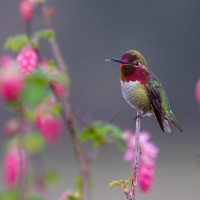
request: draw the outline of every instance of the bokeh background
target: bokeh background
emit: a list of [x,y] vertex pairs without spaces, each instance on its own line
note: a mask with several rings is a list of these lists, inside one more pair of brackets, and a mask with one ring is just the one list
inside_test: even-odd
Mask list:
[[[200,200],[200,169],[197,164],[196,158],[200,153],[200,107],[195,99],[194,92],[196,82],[200,76],[199,70],[200,56],[200,11],[200,2],[195,0],[142,1],[134,0],[110,0],[106,1],[88,0],[81,1],[69,0],[48,0],[48,4],[55,8],[56,14],[53,18],[53,22],[57,35],[57,39],[65,59],[70,69],[71,79],[72,100],[79,112],[89,120],[107,120],[115,113],[119,111],[120,115],[113,122],[123,129],[130,128],[134,130],[135,126],[134,118],[137,113],[124,100],[122,96],[119,81],[119,65],[105,62],[106,57],[120,57],[126,50],[135,49],[141,52],[146,58],[150,69],[154,72],[161,82],[168,96],[173,111],[184,131],[183,135],[171,124],[172,133],[163,133],[155,119],[146,117],[142,121],[142,129],[148,130],[152,135],[152,139],[160,149],[160,153],[156,162],[156,170],[154,183],[150,192],[146,194],[137,193],[137,199],[143,200],[152,199],[163,200],[176,199],[186,200],[191,199]],[[123,161],[121,153],[112,145],[103,150],[92,168],[92,174],[93,188],[92,199],[126,199],[121,188],[109,189],[108,183],[112,181],[130,177],[131,173],[130,164]],[[43,154],[45,167],[58,169],[60,176],[59,184],[51,189],[50,194],[52,200],[57,199],[63,191],[74,186],[74,181],[78,169],[68,134],[66,131],[61,142],[53,148],[49,147]],[[6,38],[10,35],[24,32],[24,26],[18,12],[19,0],[1,0],[0,7],[0,46],[2,47]],[[0,103],[0,130],[12,114],[6,109],[4,104]],[[48,46],[45,42],[41,44],[43,54],[48,58],[52,56]],[[3,144],[6,140],[0,135],[0,162],[2,165],[3,155]],[[39,30],[42,24],[37,16],[34,25],[35,30]],[[0,188],[4,188],[1,169],[0,180]],[[4,54],[2,49],[0,55]]]

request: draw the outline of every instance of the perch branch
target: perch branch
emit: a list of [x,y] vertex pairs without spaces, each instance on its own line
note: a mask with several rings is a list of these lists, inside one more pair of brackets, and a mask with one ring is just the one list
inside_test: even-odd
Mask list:
[[[136,190],[138,175],[138,171],[140,159],[141,152],[140,145],[140,134],[141,118],[139,117],[136,120],[136,130],[135,147],[135,151],[134,164],[134,168],[132,174],[132,182],[130,192],[128,196],[127,195],[128,200],[135,200]],[[141,114],[138,109],[137,112],[137,116],[142,116],[141,115]]]

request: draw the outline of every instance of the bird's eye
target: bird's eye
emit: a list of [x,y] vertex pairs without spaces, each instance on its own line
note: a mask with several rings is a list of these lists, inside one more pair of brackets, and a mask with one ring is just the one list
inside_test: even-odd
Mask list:
[[140,62],[135,62],[135,66],[139,66],[140,64]]

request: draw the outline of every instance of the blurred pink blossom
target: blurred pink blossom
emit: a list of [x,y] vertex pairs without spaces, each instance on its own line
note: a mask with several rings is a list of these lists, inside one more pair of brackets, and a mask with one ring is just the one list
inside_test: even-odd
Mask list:
[[199,104],[200,102],[200,79],[199,79],[196,84],[195,93],[196,99]]
[[57,82],[53,82],[51,85],[52,89],[56,96],[60,97],[64,95],[65,89],[65,88],[61,83]]
[[19,10],[21,15],[23,19],[23,20],[28,21],[30,20],[33,14],[34,10],[34,6],[31,1],[27,0],[22,0],[19,5]]
[[138,181],[140,190],[144,193],[148,192],[149,190],[152,185],[154,177],[154,172],[155,164],[150,165],[146,164],[144,164],[139,167],[139,172]]
[[5,56],[0,59],[0,95],[3,99],[4,100],[8,102],[14,101],[18,99],[21,92],[23,88],[24,84],[23,76],[19,70],[17,64],[11,57]]
[[62,124],[61,117],[58,115],[54,115],[52,112],[52,110],[54,106],[56,103],[55,99],[50,98],[50,99],[43,103],[37,108],[36,113],[35,112],[36,118],[35,123],[38,128],[43,136],[48,142],[53,143],[57,142],[61,135],[62,129]]
[[19,67],[22,73],[26,74],[27,75],[31,74],[34,70],[36,66],[38,59],[38,57],[34,49],[30,47],[26,46],[28,47],[24,47],[19,53],[17,57],[17,61],[19,65]]
[[[10,188],[15,186],[18,178],[20,166],[20,159],[19,150],[15,147],[9,150],[5,156],[3,164],[4,170],[4,177],[6,186]],[[24,150],[21,150],[22,168],[22,173],[21,175],[23,179],[25,174],[27,163],[25,152]]]
[[[155,160],[159,151],[158,147],[156,147],[154,143],[150,141],[149,140],[151,136],[147,131],[141,131],[140,133],[140,137],[141,153],[139,169],[138,174],[138,179],[140,190],[143,192],[147,192],[150,188],[152,184],[153,178],[154,176]],[[122,138],[126,143],[127,148],[125,153],[124,154],[124,158],[126,161],[130,161],[132,165],[132,168],[134,168],[135,145],[135,140],[136,134],[129,130],[127,130],[123,132],[122,137]]]

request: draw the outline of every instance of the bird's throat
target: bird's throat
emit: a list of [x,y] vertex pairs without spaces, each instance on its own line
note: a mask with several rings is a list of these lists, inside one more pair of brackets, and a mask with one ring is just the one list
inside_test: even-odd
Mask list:
[[134,67],[131,65],[121,65],[120,70],[121,71],[120,76],[120,80],[124,82],[126,81],[127,82],[131,81],[135,82],[133,81],[138,81],[142,84],[144,84],[148,81],[150,80],[149,74],[148,71],[145,70],[142,66]]

